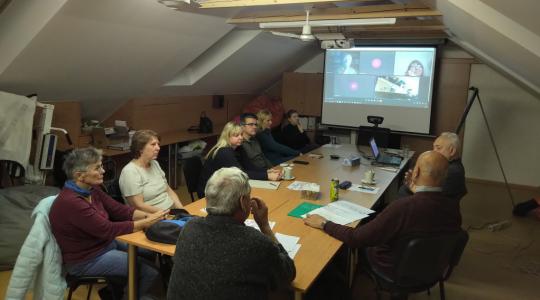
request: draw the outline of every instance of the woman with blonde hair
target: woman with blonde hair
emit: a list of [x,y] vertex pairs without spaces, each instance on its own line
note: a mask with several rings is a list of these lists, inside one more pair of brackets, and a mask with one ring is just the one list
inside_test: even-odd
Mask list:
[[301,154],[302,153],[289,147],[276,142],[271,133],[272,118],[272,114],[267,110],[262,110],[257,113],[258,131],[256,137],[258,140],[264,154],[272,163],[272,164],[276,165],[289,160]]
[[225,167],[237,167],[246,172],[251,179],[268,180],[277,180],[277,179],[272,170],[267,170],[250,165],[241,165],[237,156],[237,152],[235,150],[243,143],[242,127],[234,122],[228,122],[224,127],[222,132],[215,146],[211,148],[206,156],[206,160],[204,164],[198,186],[198,192],[199,196],[204,195],[204,190],[207,182],[214,172]]

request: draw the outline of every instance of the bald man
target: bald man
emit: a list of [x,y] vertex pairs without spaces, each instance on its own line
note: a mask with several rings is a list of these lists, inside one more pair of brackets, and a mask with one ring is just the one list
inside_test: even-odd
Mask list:
[[394,201],[369,223],[354,228],[333,223],[318,215],[311,215],[304,220],[305,224],[322,230],[353,248],[363,248],[368,247],[367,252],[370,262],[387,275],[391,276],[397,249],[397,243],[401,238],[417,234],[433,234],[459,231],[461,224],[461,218],[459,206],[459,202],[450,200],[441,193],[442,185],[445,179],[449,161],[440,153],[433,151],[428,151],[420,155],[410,177],[411,184],[414,194],[408,197],[406,201]]
[[[444,182],[442,186],[442,193],[450,198],[455,199],[459,201],[467,192],[465,181],[465,170],[460,158],[460,152],[459,154],[460,144],[459,137],[454,133],[444,132],[433,142],[433,150],[443,155],[449,162],[446,180]],[[398,194],[398,199],[401,198],[407,197],[413,194],[410,186],[410,177],[411,171],[408,171],[405,176],[404,184],[400,188]]]

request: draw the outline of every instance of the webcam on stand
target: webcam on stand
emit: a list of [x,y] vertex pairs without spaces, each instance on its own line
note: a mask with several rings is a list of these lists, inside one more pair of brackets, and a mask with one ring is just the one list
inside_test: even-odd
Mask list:
[[367,121],[372,124],[376,127],[381,124],[383,123],[384,117],[380,116],[367,116]]

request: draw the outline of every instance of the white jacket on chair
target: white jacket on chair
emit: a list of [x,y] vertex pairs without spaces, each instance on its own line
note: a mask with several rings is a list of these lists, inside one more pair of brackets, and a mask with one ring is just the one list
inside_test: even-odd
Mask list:
[[66,282],[62,272],[62,258],[60,249],[51,231],[49,220],[49,211],[56,197],[55,195],[42,199],[33,211],[32,216],[34,223],[21,249],[16,261],[10,280],[6,294],[6,299],[24,299],[27,292],[31,289],[33,290],[33,299],[45,299],[50,300],[59,299],[63,299],[66,286]]

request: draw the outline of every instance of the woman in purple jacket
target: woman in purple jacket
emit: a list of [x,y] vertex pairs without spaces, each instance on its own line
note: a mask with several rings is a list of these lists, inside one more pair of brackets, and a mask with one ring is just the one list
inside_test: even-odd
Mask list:
[[[63,167],[68,179],[52,206],[49,215],[51,227],[53,233],[62,253],[63,264],[68,273],[75,276],[104,276],[127,277],[128,271],[126,245],[115,240],[117,236],[142,230],[165,217],[167,210],[149,214],[124,205],[116,201],[102,191],[99,187],[103,182],[102,151],[94,148],[84,148],[74,150],[65,157]],[[139,276],[139,287],[142,296],[158,277],[158,271],[140,259]],[[103,289],[99,294],[103,296]]]

